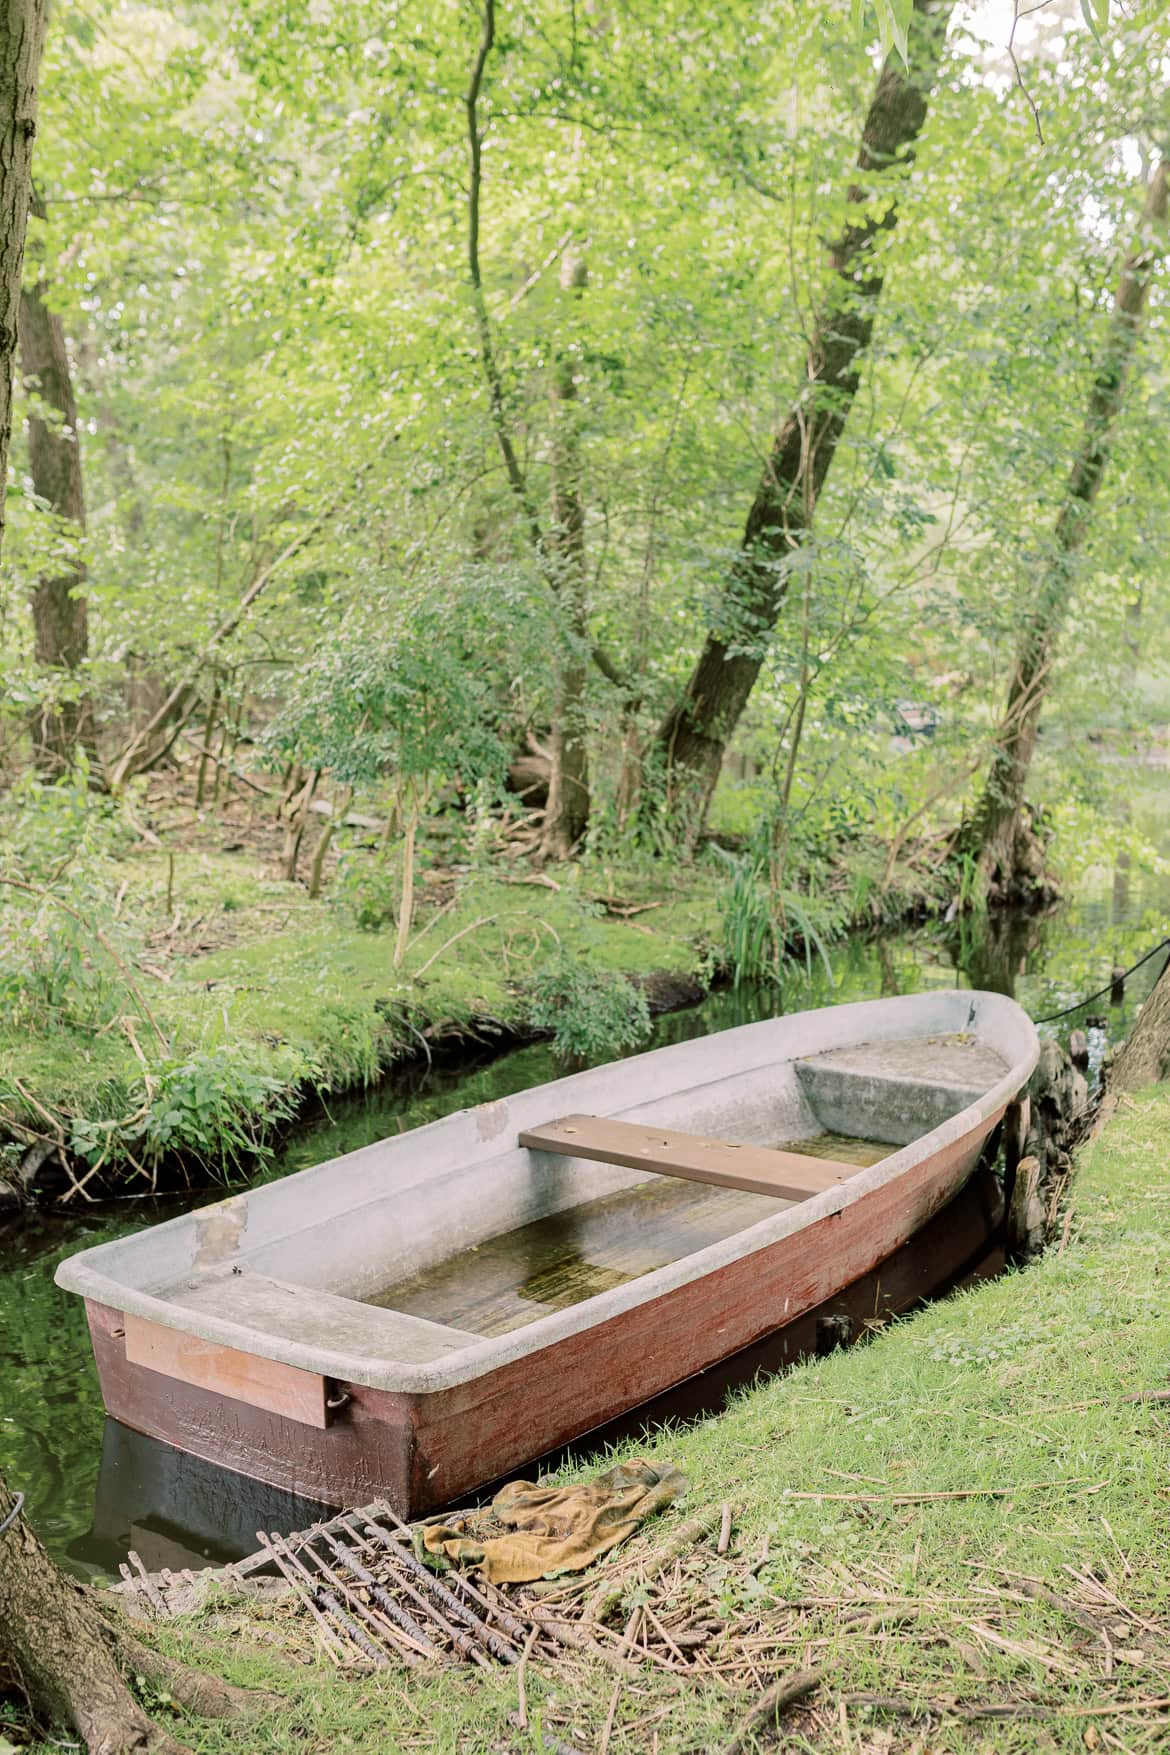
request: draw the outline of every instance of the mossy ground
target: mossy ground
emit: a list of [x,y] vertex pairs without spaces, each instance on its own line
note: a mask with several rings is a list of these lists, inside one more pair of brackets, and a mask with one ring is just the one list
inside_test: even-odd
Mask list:
[[[684,1467],[692,1492],[642,1540],[653,1549],[681,1519],[727,1500],[736,1510],[728,1559],[710,1558],[726,1615],[755,1614],[777,1637],[761,1668],[767,1678],[814,1662],[825,1674],[820,1690],[786,1719],[780,1746],[824,1755],[1167,1748],[1170,1731],[1170,1407],[1129,1399],[1170,1379],[1166,1278],[1170,1256],[1170,1089],[1128,1099],[1078,1171],[1063,1241],[1037,1265],[962,1294],[891,1326],[867,1345],[805,1366],[740,1397],[721,1417],[653,1439],[653,1449]],[[537,1669],[526,1678],[530,1729],[518,1730],[516,1672],[343,1676],[323,1661],[290,1668],[275,1647],[211,1611],[160,1633],[169,1651],[218,1668],[233,1681],[277,1687],[286,1706],[249,1726],[246,1746],[258,1753],[349,1748],[485,1755],[541,1748],[540,1725],[581,1751],[599,1750],[612,1708],[607,1755],[722,1749],[751,1694],[646,1668],[616,1689],[611,1670],[577,1662],[564,1676]],[[185,1720],[180,1733],[206,1755],[239,1747],[240,1729]],[[963,1720],[959,1710],[1025,1707],[1036,1716]],[[856,1703],[866,1693],[902,1703],[898,1714]],[[1070,1602],[1088,1605],[1089,1632],[1070,1613]]]

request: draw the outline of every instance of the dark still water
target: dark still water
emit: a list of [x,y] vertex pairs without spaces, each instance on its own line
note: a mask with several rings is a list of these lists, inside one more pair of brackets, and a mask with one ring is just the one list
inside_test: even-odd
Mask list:
[[[81,1572],[114,1567],[132,1544],[154,1564],[183,1565],[249,1551],[256,1526],[292,1528],[311,1520],[312,1508],[299,1501],[250,1505],[238,1479],[130,1436],[104,1419],[81,1302],[54,1287],[53,1272],[60,1257],[170,1215],[184,1203],[137,1200],[66,1221],[48,1215],[0,1234],[0,1468],[12,1488],[25,1491],[33,1524],[56,1556]],[[788,1011],[871,997],[962,985],[1008,991],[1037,1018],[1060,1010],[1108,982],[1112,967],[1130,965],[1167,934],[1170,881],[1142,890],[1121,883],[1042,919],[1013,919],[988,943],[940,926],[842,942],[834,954],[832,982],[819,964],[777,991],[753,988],[716,993],[696,1008],[659,1019],[651,1046],[659,1046]],[[410,1070],[374,1091],[331,1102],[329,1110],[301,1125],[264,1177],[283,1175],[442,1116],[549,1080],[564,1071],[544,1044],[460,1064]],[[1123,1005],[1111,1006],[1108,995],[1052,1027],[1059,1036],[1093,1018],[1090,1037],[1095,1057],[1122,1035],[1163,966],[1161,954],[1128,983]],[[209,1189],[184,1199],[198,1206],[223,1192]]]

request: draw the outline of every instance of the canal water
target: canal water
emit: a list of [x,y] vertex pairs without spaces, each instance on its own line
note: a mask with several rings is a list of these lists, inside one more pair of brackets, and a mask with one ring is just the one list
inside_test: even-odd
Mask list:
[[[190,1564],[199,1556],[217,1560],[251,1548],[256,1515],[240,1501],[237,1478],[184,1461],[176,1477],[174,1454],[131,1438],[104,1418],[81,1302],[57,1290],[52,1277],[60,1257],[221,1195],[209,1189],[168,1202],[126,1201],[67,1220],[47,1215],[0,1233],[0,1469],[11,1487],[26,1494],[30,1518],[52,1552],[75,1570],[87,1574],[114,1566],[131,1538],[146,1551],[145,1528],[151,1528],[154,1563]],[[835,950],[831,975],[818,963],[792,976],[783,989],[752,987],[716,992],[700,1005],[659,1019],[651,1046],[660,1046],[785,1012],[870,997],[972,985],[1010,993],[1038,1020],[1061,1011],[1108,983],[1111,969],[1132,964],[1166,935],[1170,883],[1152,880],[1143,888],[1114,880],[1043,919],[1014,918],[989,942],[959,924],[847,939]],[[498,1098],[551,1079],[564,1070],[540,1043],[500,1055],[407,1070],[377,1089],[338,1101],[302,1123],[263,1176],[285,1175],[462,1108]],[[1087,1028],[1096,1063],[1109,1042],[1120,1039],[1164,964],[1161,953],[1132,978],[1119,1005],[1107,994],[1046,1028],[1066,1040],[1070,1027]],[[296,1527],[310,1518],[313,1508],[294,1501],[263,1508],[267,1527]],[[193,1498],[202,1506],[202,1533],[193,1533],[178,1501]]]

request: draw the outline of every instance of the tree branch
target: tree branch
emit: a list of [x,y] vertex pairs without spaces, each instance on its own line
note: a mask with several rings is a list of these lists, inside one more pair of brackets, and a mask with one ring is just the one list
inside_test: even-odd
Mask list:
[[[282,567],[316,537],[346,496],[339,494],[268,563],[257,570],[250,584],[235,606],[213,632],[196,662],[169,694],[148,722],[134,736],[108,772],[108,784],[111,792],[117,792],[133,774],[149,769],[166,754],[193,713],[197,702],[195,683],[200,671],[221,645],[234,634],[250,609]],[[166,727],[168,734],[162,742],[151,748],[149,740]],[[372,464],[372,459],[358,471],[355,489]]]
[[470,176],[468,195],[468,224],[467,247],[468,271],[479,339],[481,359],[488,390],[493,425],[511,489],[521,507],[530,539],[538,555],[543,556],[543,537],[534,504],[511,436],[502,381],[492,339],[491,325],[484,295],[479,254],[483,136],[479,126],[478,106],[485,68],[495,40],[495,0],[484,0],[482,33],[465,100],[467,116]]
[[[544,536],[524,471],[521,466],[511,432],[502,378],[494,346],[490,317],[484,295],[480,259],[483,133],[480,127],[478,107],[487,63],[495,42],[495,0],[484,0],[482,33],[464,101],[467,115],[469,162],[467,257],[469,281],[494,432],[512,492],[520,508],[527,534],[545,578],[554,594],[558,594],[555,568],[549,565]],[[613,658],[597,643],[590,643],[591,661],[613,686],[628,691],[630,686]],[[565,235],[549,260],[561,251],[569,234]]]

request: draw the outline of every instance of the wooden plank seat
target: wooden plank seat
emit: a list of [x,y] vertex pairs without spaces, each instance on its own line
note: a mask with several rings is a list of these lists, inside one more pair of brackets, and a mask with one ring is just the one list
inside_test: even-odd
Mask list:
[[577,1113],[519,1133],[519,1146],[556,1154],[616,1164],[793,1201],[806,1200],[856,1175],[863,1166],[766,1147],[737,1143],[666,1129]]

